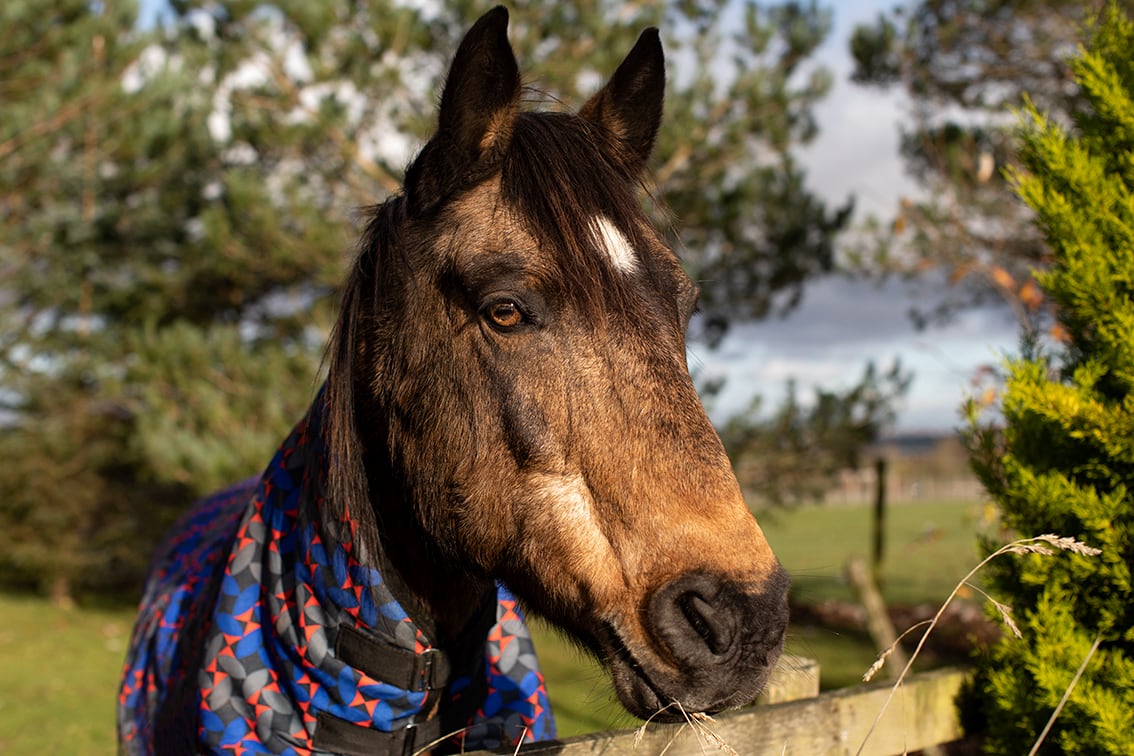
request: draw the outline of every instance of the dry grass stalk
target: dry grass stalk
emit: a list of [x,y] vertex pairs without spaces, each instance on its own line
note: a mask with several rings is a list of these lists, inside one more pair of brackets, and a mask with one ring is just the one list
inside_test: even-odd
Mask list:
[[1029,752],[1027,756],[1034,756],[1045,739],[1069,698],[1091,659],[1100,646],[1101,640],[1101,632],[1096,637],[1090,649],[1068,686],[1041,733]]
[[1022,638],[1022,634],[1011,615],[1011,607],[998,601],[982,589],[971,583],[966,583],[967,587],[979,593],[994,606],[1004,623],[1016,638]]
[[[471,726],[467,726],[443,735],[431,742],[413,752],[412,756],[421,756],[432,751],[432,749],[453,737],[460,735],[471,729]],[[520,748],[523,744],[527,736],[528,729],[525,725],[517,742],[513,756],[519,753]],[[464,743],[462,739],[461,748],[461,753],[464,753]]]
[[528,728],[525,726],[522,731],[520,736],[517,741],[513,756],[517,755],[527,736]]
[[647,727],[655,717],[671,707],[676,707],[686,721],[673,734],[658,756],[663,756],[673,744],[678,736],[688,727],[693,731],[697,738],[700,747],[703,754],[707,745],[713,746],[719,751],[732,756],[739,756],[736,750],[712,729],[716,722],[711,716],[703,712],[688,713],[678,701],[672,701],[657,711],[636,730],[632,745],[636,749],[640,744],[646,733]]
[[994,557],[1001,553],[1008,552],[1022,554],[1034,553],[1042,555],[1050,555],[1056,552],[1043,544],[1050,544],[1061,550],[1065,550],[1085,556],[1096,556],[1102,551],[1069,537],[1063,537],[1052,534],[1046,534],[1036,537],[1008,544],[989,558]]
[[[962,587],[971,585],[970,580],[989,562],[1007,553],[1051,555],[1056,552],[1050,547],[1086,556],[1096,556],[1103,552],[1073,538],[1047,534],[1018,540],[1001,547],[985,558],[960,580],[932,618],[912,654],[893,685],[855,754],[861,754],[897,691],[900,687],[929,636]],[[922,622],[910,628],[900,636],[891,647],[882,652],[868,672],[871,677],[884,666],[885,660],[897,645],[909,632],[926,623]],[[1010,629],[1019,637],[1019,630],[1010,616],[1010,607],[998,602],[992,602]],[[1074,686],[1078,679],[1078,674],[1070,685]]]
[[699,743],[707,742],[716,747],[719,751],[732,756],[738,756],[737,752],[712,728],[717,724],[711,716],[703,712],[696,712],[686,717],[697,736]]
[[884,667],[887,658],[895,651],[902,640],[908,635],[918,628],[929,625],[932,620],[924,620],[913,625],[899,635],[891,645],[883,651],[863,676],[863,682],[869,682],[875,675],[879,671]]

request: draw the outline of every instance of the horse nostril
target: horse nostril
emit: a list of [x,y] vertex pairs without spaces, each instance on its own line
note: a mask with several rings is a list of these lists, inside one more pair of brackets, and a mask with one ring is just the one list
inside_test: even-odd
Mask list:
[[741,582],[729,576],[703,572],[685,573],[658,587],[640,608],[641,619],[659,663],[653,666],[649,680],[660,699],[671,698],[691,710],[710,712],[717,711],[750,702],[760,690],[781,652],[787,620],[788,576],[776,567],[760,583]]
[[648,603],[648,624],[653,634],[668,651],[683,664],[715,664],[734,652],[743,622],[743,608],[738,595],[717,577],[701,573],[681,576],[654,592]]
[[703,641],[713,655],[718,656],[725,652],[730,646],[732,641],[732,634],[729,630],[727,621],[722,621],[722,616],[711,604],[698,594],[690,592],[680,595],[677,599],[677,605],[691,628]]

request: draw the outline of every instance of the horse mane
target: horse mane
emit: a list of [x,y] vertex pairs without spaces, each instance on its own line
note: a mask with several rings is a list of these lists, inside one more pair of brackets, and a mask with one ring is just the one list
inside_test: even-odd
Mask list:
[[357,407],[356,394],[362,337],[373,324],[365,322],[363,302],[376,300],[380,296],[387,266],[382,265],[400,245],[400,232],[405,220],[405,196],[397,194],[369,211],[370,218],[358,244],[358,251],[343,289],[338,317],[330,335],[324,361],[328,366],[323,398],[323,440],[328,461],[328,474],[324,496],[324,522],[338,523],[344,528],[349,520],[354,525],[360,560],[369,554],[377,554],[377,526],[372,508],[361,504],[369,499],[368,485],[356,415]]
[[[649,246],[642,207],[635,190],[638,180],[613,158],[600,128],[579,116],[562,113],[518,113],[507,152],[500,158],[501,201],[526,221],[531,232],[555,262],[561,285],[597,325],[605,322],[611,312],[626,312],[638,298],[632,278],[619,272],[595,253],[594,220],[602,214],[617,226],[638,250]],[[396,195],[372,209],[343,291],[338,319],[332,330],[324,360],[329,369],[324,394],[323,437],[329,463],[324,522],[352,523],[356,544],[363,554],[378,555],[378,525],[373,508],[367,505],[369,491],[357,414],[360,371],[367,356],[360,347],[373,337],[374,323],[366,320],[366,302],[380,302],[385,288],[396,282],[396,265],[404,264],[401,231],[411,212],[405,194]],[[469,186],[464,186],[433,204],[432,215]]]

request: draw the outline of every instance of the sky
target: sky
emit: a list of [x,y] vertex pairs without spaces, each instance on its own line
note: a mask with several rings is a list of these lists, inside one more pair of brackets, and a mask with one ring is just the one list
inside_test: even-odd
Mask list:
[[[727,376],[726,388],[711,411],[716,421],[748,405],[753,394],[762,394],[764,407],[772,407],[783,395],[788,379],[795,378],[799,399],[809,399],[814,387],[849,388],[860,378],[869,360],[882,370],[897,359],[915,378],[899,412],[894,432],[945,432],[960,426],[959,409],[978,366],[998,364],[1004,355],[1015,350],[1018,331],[1007,312],[996,309],[968,311],[948,326],[917,331],[906,313],[916,301],[906,285],[895,281],[884,286],[833,276],[806,284],[802,306],[784,319],[773,319],[734,328],[719,351],[691,353],[690,366],[712,376]],[[862,2],[829,2],[834,12],[834,28],[817,58],[834,73],[835,83],[829,96],[815,108],[820,136],[800,153],[810,190],[835,207],[855,196],[855,222],[872,213],[883,219],[893,218],[899,197],[916,195],[916,187],[904,174],[897,147],[903,105],[897,96],[856,86],[848,80],[852,65],[847,42],[855,24],[868,22],[893,4],[890,0],[866,0]]]
[[[788,379],[795,379],[799,398],[806,403],[816,386],[832,389],[851,387],[871,360],[882,370],[897,360],[915,376],[892,432],[945,432],[959,426],[959,409],[978,366],[995,364],[1016,346],[1016,327],[1006,313],[993,309],[966,312],[951,324],[918,332],[906,312],[916,303],[907,287],[896,281],[883,286],[834,276],[807,283],[802,305],[786,318],[735,326],[718,351],[692,350],[690,368],[706,377],[727,377],[724,392],[711,403],[711,414],[717,422],[749,405],[754,395],[762,395],[764,407],[773,407],[783,397]],[[808,187],[834,208],[855,196],[855,222],[871,214],[890,219],[900,197],[916,194],[916,188],[905,175],[896,149],[903,105],[897,96],[855,86],[849,80],[851,65],[847,39],[856,24],[868,22],[897,0],[828,0],[823,4],[833,9],[834,27],[816,59],[834,72],[835,82],[830,94],[815,109],[820,135],[798,155],[808,171]],[[142,18],[152,18],[164,4],[164,0],[142,0]]]

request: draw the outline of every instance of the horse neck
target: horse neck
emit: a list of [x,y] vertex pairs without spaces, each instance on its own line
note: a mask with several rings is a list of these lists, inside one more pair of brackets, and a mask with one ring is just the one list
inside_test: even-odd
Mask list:
[[423,529],[416,519],[414,502],[403,486],[399,484],[389,465],[389,455],[383,444],[369,438],[364,440],[364,461],[368,480],[369,498],[377,528],[376,558],[385,583],[410,617],[436,646],[456,642],[470,622],[476,621],[486,601],[496,602],[494,582],[490,579],[473,575],[464,566],[445,556],[429,534]]

